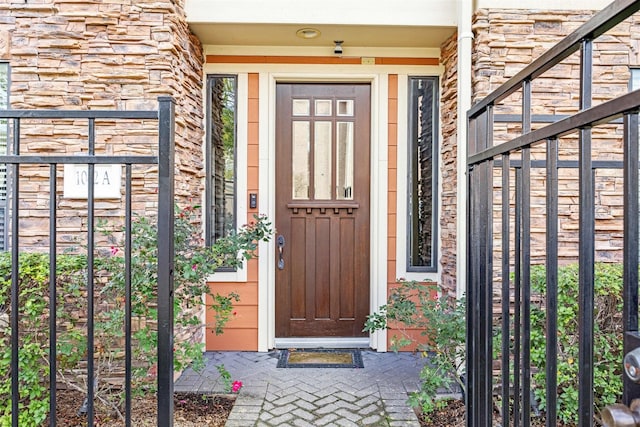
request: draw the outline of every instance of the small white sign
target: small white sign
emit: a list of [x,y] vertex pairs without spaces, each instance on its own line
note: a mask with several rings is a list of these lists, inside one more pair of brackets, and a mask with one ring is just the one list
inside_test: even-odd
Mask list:
[[[94,167],[94,197],[97,199],[117,199],[121,198],[121,185],[122,165],[110,165],[96,164]],[[87,199],[88,195],[88,165],[76,164],[64,164],[64,197],[72,199]]]

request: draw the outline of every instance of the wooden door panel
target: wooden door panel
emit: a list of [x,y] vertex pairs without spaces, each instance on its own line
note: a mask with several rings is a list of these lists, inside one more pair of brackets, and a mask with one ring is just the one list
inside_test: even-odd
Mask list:
[[362,331],[369,309],[369,202],[370,86],[363,84],[277,84],[276,162],[276,228],[285,241],[283,252],[284,268],[276,270],[276,337],[345,337],[366,336]]

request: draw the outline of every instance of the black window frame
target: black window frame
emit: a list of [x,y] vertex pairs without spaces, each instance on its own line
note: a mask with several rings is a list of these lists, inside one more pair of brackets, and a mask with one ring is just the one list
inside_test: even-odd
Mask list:
[[[238,125],[237,121],[238,115],[238,75],[232,74],[207,74],[206,79],[206,146],[205,153],[206,159],[205,166],[206,174],[205,197],[205,244],[209,246],[213,244],[217,238],[216,233],[216,227],[213,221],[216,221],[216,198],[215,193],[217,184],[215,174],[215,162],[216,156],[213,144],[213,137],[216,124],[212,119],[212,100],[214,84],[217,79],[233,79],[234,99],[234,123],[233,130],[234,134],[233,161],[233,191],[234,195],[233,200],[233,220],[230,227],[234,232],[237,228],[238,218],[237,169],[238,159]],[[232,272],[237,270],[232,267],[222,267],[217,271],[227,271]]]
[[[440,115],[439,96],[439,76],[409,76],[408,81],[408,105],[407,160],[408,164],[407,173],[407,229],[406,252],[406,271],[430,273],[437,272],[438,242],[438,182],[439,160],[439,119]],[[431,194],[431,251],[429,265],[415,265],[413,247],[417,234],[416,227],[417,185],[417,161],[419,112],[419,98],[418,85],[419,81],[430,81],[432,86],[431,131]]]

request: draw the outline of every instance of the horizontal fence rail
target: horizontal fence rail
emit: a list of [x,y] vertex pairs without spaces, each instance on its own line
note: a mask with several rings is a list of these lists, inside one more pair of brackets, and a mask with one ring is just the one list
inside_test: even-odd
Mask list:
[[[21,390],[19,365],[20,351],[20,327],[19,323],[20,301],[20,205],[22,177],[21,166],[49,165],[49,297],[48,318],[49,348],[48,352],[49,374],[49,426],[56,427],[58,350],[57,335],[57,241],[58,231],[56,227],[57,212],[57,165],[82,164],[88,165],[86,206],[87,214],[87,270],[85,287],[87,307],[86,401],[82,408],[86,410],[87,425],[91,427],[96,422],[94,410],[95,350],[95,314],[94,303],[96,278],[94,277],[95,219],[94,169],[96,165],[107,164],[122,165],[125,170],[124,235],[125,281],[124,356],[125,426],[131,426],[132,335],[131,308],[131,277],[132,165],[157,165],[158,206],[158,345],[157,385],[158,391],[157,426],[168,427],[173,425],[173,270],[174,178],[174,100],[169,97],[158,97],[158,111],[106,111],[102,110],[84,111],[56,110],[0,110],[0,119],[6,119],[14,132],[10,135],[10,153],[0,156],[0,164],[5,163],[10,175],[9,188],[11,203],[8,214],[10,218],[11,282],[10,308],[11,356],[11,372],[12,426],[18,427],[21,397],[28,395],[29,390]],[[48,120],[53,119],[73,119],[75,127],[79,121],[86,120],[87,137],[84,147],[86,151],[78,155],[45,155],[21,154],[22,137],[21,128],[22,120]],[[96,154],[96,120],[103,119],[111,121],[157,120],[158,155],[134,155],[120,156]]]
[[[527,427],[540,412],[533,393],[532,378],[533,303],[544,305],[546,338],[545,343],[545,406],[546,426],[558,426],[558,364],[559,256],[559,172],[577,168],[572,179],[577,180],[576,200],[579,205],[577,224],[578,300],[580,316],[577,320],[578,352],[577,426],[594,426],[594,332],[595,298],[594,291],[596,178],[599,169],[619,169],[624,181],[624,260],[623,287],[624,309],[621,328],[624,332],[625,352],[640,345],[638,329],[638,111],[640,107],[640,90],[633,91],[592,107],[594,40],[640,10],[640,1],[617,0],[468,110],[467,205],[467,403],[467,427],[504,426]],[[580,52],[580,74],[579,111],[573,115],[532,115],[532,82],[575,52]],[[544,230],[546,241],[536,243],[543,245],[546,295],[542,304],[532,290],[533,247],[531,214],[533,197],[544,200]],[[593,157],[594,128],[605,125],[622,127],[623,160],[602,160]],[[499,104],[516,91],[520,93],[522,114],[494,114]],[[518,123],[520,135],[495,145],[495,126],[499,123]],[[633,398],[640,398],[640,386],[624,377],[623,402],[628,405]],[[559,153],[565,148],[563,137],[572,136],[572,147],[577,147],[577,159],[560,159]],[[544,186],[533,194],[532,175],[538,173]],[[532,131],[532,123],[542,124]]]

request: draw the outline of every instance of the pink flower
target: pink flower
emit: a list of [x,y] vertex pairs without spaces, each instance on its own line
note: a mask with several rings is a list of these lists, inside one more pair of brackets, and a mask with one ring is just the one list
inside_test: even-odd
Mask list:
[[232,384],[232,391],[233,393],[237,393],[242,387],[243,385],[241,381],[234,381]]
[[193,264],[192,266],[192,270],[195,271],[196,271],[198,267],[197,268],[197,264]]
[[118,251],[118,248],[114,246],[111,246],[111,253],[112,255],[116,255]]

